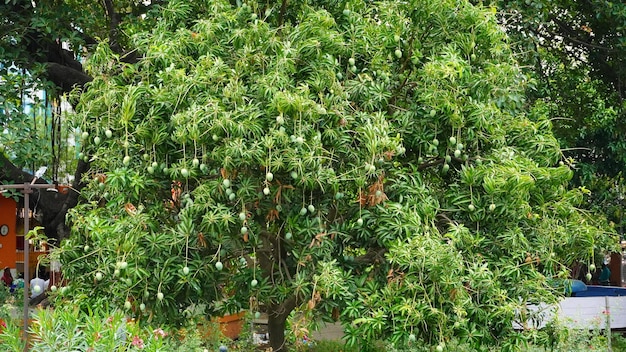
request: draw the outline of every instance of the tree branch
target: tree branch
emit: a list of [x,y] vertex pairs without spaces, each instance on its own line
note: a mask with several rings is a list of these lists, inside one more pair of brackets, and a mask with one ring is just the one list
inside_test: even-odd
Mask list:
[[[445,158],[437,158],[431,160],[418,165],[418,171],[421,171],[430,167],[445,163]],[[462,158],[458,158],[454,156],[451,156],[451,161],[461,164],[465,162]],[[476,158],[471,158],[474,159]]]
[[48,79],[61,89],[62,92],[68,92],[77,87],[82,87],[88,82],[92,81],[93,78],[83,72],[70,67],[53,62],[46,63]]
[[111,49],[118,54],[122,54],[122,49],[119,44],[118,35],[118,27],[121,21],[121,17],[119,13],[115,11],[114,5],[112,0],[103,0],[103,4],[106,14],[109,19],[109,41]]
[[282,27],[284,21],[284,17],[287,9],[288,1],[289,0],[282,0],[281,8],[279,13],[278,26],[279,28]]
[[384,261],[384,254],[389,250],[386,248],[372,248],[365,254],[354,258],[355,263],[360,265],[364,264],[368,265]]
[[561,31],[559,34],[549,30],[545,30],[550,34],[554,36],[559,36],[571,43],[582,45],[587,47],[609,52],[609,53],[613,53],[617,52],[616,50],[598,45],[590,43],[590,42],[582,40],[572,37],[578,33],[564,22],[554,16],[552,19],[557,25]]

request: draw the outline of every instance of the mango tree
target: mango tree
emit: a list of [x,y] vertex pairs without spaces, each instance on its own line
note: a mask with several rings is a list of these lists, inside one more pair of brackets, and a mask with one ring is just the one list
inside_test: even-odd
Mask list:
[[514,332],[512,322],[527,302],[554,302],[564,291],[549,280],[567,276],[567,265],[576,259],[589,260],[611,241],[602,218],[578,210],[586,190],[566,188],[573,171],[564,163],[547,115],[524,102],[523,93],[528,82],[515,61],[493,11],[464,1],[294,2],[276,3],[209,0],[200,2],[174,1],[150,16],[159,16],[155,27],[136,31],[131,40],[140,58],[136,64],[126,64],[105,44],[100,44],[86,64],[92,78],[81,98],[74,124],[82,130],[83,152],[93,168],[82,194],[87,201],[71,211],[72,237],[57,251],[70,284],[58,296],[83,306],[103,304],[122,308],[143,322],[183,324],[198,309],[211,316],[240,310],[267,311],[271,344],[275,351],[285,350],[285,325],[291,314],[307,321],[330,315],[345,322],[347,345],[365,348],[379,338],[398,345],[429,344],[443,349],[452,339],[478,346],[515,346],[539,335],[536,331]]

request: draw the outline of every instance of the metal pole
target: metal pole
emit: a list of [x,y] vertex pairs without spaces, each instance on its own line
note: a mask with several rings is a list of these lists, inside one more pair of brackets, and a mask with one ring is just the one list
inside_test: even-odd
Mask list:
[[611,337],[612,339],[611,328],[611,316],[610,314],[612,313],[611,308],[609,302],[609,297],[605,296],[606,327],[606,336],[608,344],[608,352],[612,352],[612,344]]
[[28,347],[29,306],[29,293],[30,289],[29,266],[29,243],[27,236],[29,229],[29,220],[30,212],[29,195],[32,191],[29,183],[25,183],[23,191],[24,197],[24,291],[23,296],[24,300],[23,315],[23,330],[25,346],[24,350],[28,352],[29,346]]

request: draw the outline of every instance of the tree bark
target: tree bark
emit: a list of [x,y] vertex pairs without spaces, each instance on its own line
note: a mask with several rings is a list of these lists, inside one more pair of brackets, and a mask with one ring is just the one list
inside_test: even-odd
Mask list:
[[[286,251],[280,244],[280,239],[266,229],[259,234],[266,247],[256,252],[259,259],[259,264],[264,276],[268,278],[270,282],[283,282],[290,273],[285,262],[286,258]],[[273,352],[281,352],[289,350],[285,346],[285,330],[287,317],[295,309],[298,298],[294,295],[280,302],[271,301],[266,303],[265,307],[268,315],[268,329],[270,344]]]
[[270,344],[273,352],[283,352],[289,350],[285,345],[285,335],[286,321],[289,315],[296,306],[296,296],[292,296],[280,303],[274,304],[270,304],[268,307],[268,329]]

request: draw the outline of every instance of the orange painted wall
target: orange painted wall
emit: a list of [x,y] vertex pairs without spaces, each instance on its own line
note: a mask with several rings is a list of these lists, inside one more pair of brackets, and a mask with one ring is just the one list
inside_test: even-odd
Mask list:
[[7,266],[11,268],[16,268],[16,202],[11,198],[6,198],[0,194],[0,225],[5,224],[9,225],[9,233],[5,236],[0,236],[0,244],[2,245],[0,249],[0,268]]

